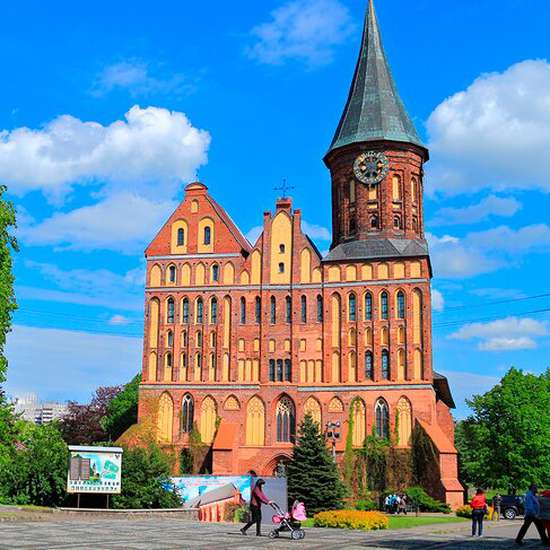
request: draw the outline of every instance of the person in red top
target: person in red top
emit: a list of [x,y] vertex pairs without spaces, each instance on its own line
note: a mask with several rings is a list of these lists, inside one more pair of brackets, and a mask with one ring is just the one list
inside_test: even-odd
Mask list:
[[265,485],[265,481],[260,478],[256,482],[251,494],[250,507],[251,517],[250,521],[239,531],[245,536],[247,531],[255,522],[256,526],[256,536],[261,536],[261,521],[262,517],[261,512],[261,504],[271,504],[271,502],[263,492],[263,486]]
[[480,538],[483,533],[483,520],[487,510],[486,498],[482,489],[478,488],[475,495],[472,499],[470,505],[472,509],[472,536],[476,536],[476,526],[477,528],[477,534]]

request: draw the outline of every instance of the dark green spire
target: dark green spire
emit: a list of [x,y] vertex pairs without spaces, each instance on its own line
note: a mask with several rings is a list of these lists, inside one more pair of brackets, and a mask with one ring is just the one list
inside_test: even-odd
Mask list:
[[369,0],[365,21],[360,52],[347,102],[329,151],[353,143],[377,140],[387,140],[412,143],[424,147],[410,118],[399,96],[383,47],[373,4],[373,0]]

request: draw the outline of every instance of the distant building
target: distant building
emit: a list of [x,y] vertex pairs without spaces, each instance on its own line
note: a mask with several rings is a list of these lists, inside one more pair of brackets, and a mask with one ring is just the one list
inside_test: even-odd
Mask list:
[[15,414],[21,415],[21,418],[39,425],[46,424],[61,418],[68,410],[67,404],[55,402],[40,402],[37,394],[32,392],[15,396],[14,401]]

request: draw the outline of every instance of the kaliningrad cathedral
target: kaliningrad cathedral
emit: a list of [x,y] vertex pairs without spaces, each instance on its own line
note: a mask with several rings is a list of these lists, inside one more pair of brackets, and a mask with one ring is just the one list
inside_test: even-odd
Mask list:
[[274,211],[263,214],[263,231],[254,243],[249,243],[220,204],[209,194],[207,186],[198,182],[187,185],[184,198],[146,249],[147,268],[145,328],[139,422],[153,422],[160,443],[179,451],[188,446],[190,432],[195,426],[203,442],[211,447],[212,474],[241,474],[252,468],[261,475],[269,475],[290,456],[297,427],[306,413],[310,413],[324,431],[326,424],[340,422],[341,438],[335,447],[340,461],[343,452],[351,406],[353,446],[361,447],[368,433],[392,439],[398,447],[410,447],[413,427],[418,426],[433,442],[438,480],[431,493],[454,506],[462,503],[462,489],[457,479],[457,456],[454,444],[453,401],[446,378],[434,371],[432,361],[430,278],[432,273],[424,229],[423,200],[423,164],[430,158],[400,98],[383,48],[373,3],[369,0],[359,57],[344,110],[324,161],[331,175],[332,201],[332,245],[324,258],[302,228],[302,213],[287,196],[276,201]]

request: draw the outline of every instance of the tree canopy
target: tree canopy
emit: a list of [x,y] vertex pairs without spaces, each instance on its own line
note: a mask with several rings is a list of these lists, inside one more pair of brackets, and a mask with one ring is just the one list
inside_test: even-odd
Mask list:
[[141,374],[138,374],[128,383],[124,387],[108,404],[106,408],[106,414],[102,419],[100,423],[110,440],[114,441],[120,437],[128,428],[137,422],[138,400],[138,391],[141,380]]
[[456,445],[459,451],[462,479],[468,484],[511,490],[523,490],[532,482],[545,486],[550,485],[550,369],[538,376],[512,367],[498,384],[485,394],[475,396],[467,402],[473,411],[472,415],[458,424],[456,432]]

